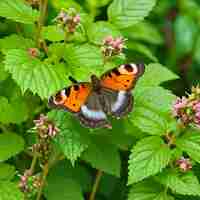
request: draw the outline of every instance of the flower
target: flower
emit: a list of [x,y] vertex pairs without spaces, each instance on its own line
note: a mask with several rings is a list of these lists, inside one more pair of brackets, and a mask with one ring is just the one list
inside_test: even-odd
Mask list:
[[124,41],[125,43],[125,39],[121,37],[113,38],[112,36],[108,36],[103,39],[102,49],[102,53],[103,51],[104,56],[110,56],[117,55],[122,53],[123,48],[125,48]]
[[179,167],[180,170],[184,172],[186,172],[190,170],[191,168],[192,170],[192,165],[189,158],[187,158],[181,157],[180,159],[176,161],[176,163]]
[[40,54],[39,50],[36,48],[30,48],[28,49],[28,53],[31,57],[35,58],[39,56]]
[[41,114],[39,118],[40,119],[34,120],[34,121],[36,128],[38,131],[40,137],[43,138],[51,137],[51,138],[56,136],[56,135],[59,131],[59,130],[54,124],[54,123],[49,120],[48,117],[42,114]]

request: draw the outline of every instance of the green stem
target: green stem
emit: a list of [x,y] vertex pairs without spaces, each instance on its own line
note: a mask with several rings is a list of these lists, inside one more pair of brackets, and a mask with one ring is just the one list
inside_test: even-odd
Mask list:
[[94,184],[92,190],[91,194],[90,195],[89,200],[95,200],[96,193],[99,186],[100,181],[103,174],[103,172],[99,170],[98,169]]
[[34,153],[31,165],[30,170],[33,175],[35,167],[35,166],[37,162],[37,158],[38,158],[37,152],[34,152]]
[[44,165],[43,172],[41,179],[41,185],[38,192],[36,200],[40,200],[42,195],[43,190],[45,183],[47,175],[48,175],[49,167],[48,163],[47,163]]
[[42,28],[44,24],[47,13],[48,0],[41,0],[40,2],[39,11],[40,9],[40,14],[38,23],[38,27],[36,37],[37,46],[40,47],[41,34]]

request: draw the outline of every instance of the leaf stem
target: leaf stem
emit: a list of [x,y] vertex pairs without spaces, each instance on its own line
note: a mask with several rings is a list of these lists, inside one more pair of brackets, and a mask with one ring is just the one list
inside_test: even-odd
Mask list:
[[40,14],[38,24],[38,28],[37,32],[36,37],[37,46],[40,47],[41,34],[42,28],[44,24],[46,15],[47,15],[47,12],[48,0],[41,0],[40,2],[39,11],[40,9]]
[[96,193],[99,186],[100,181],[103,174],[104,173],[100,170],[98,170],[97,173],[94,184],[92,190],[92,191],[89,197],[89,200],[95,200]]
[[48,162],[44,165],[43,172],[41,179],[41,183],[37,196],[36,200],[40,200],[42,195],[43,188],[45,184],[46,178],[48,174],[49,168]]
[[31,164],[30,170],[33,175],[35,167],[35,166],[37,162],[37,158],[38,158],[37,152],[34,152],[33,158]]

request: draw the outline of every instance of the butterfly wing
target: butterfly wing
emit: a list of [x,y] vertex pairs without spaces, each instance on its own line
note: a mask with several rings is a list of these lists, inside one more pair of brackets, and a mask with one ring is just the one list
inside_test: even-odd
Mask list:
[[84,126],[92,128],[101,127],[108,125],[106,114],[103,112],[102,107],[99,101],[98,94],[92,91],[92,88],[90,83],[77,83],[56,93],[56,95],[50,97],[48,103],[50,107],[67,110],[68,111],[74,114],[80,121]]
[[101,100],[104,107],[105,112],[111,114],[113,116],[118,118],[126,115],[132,110],[133,106],[133,97],[131,93],[131,89],[133,89],[138,79],[144,72],[144,65],[142,64],[123,64],[125,65],[120,65],[120,66],[109,71],[102,75],[100,82],[101,88],[102,86],[101,93],[102,95]]

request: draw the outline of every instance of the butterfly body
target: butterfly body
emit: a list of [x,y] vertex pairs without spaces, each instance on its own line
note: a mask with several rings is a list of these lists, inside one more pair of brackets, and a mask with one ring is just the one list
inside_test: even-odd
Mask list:
[[144,72],[144,64],[126,64],[110,70],[101,76],[100,79],[94,75],[91,76],[91,83],[87,82],[82,82],[78,83],[74,82],[71,86],[60,91],[56,95],[49,97],[49,106],[56,108],[64,109],[72,113],[79,119],[81,123],[87,127],[95,128],[100,127],[111,127],[107,119],[107,115],[118,118],[122,117],[126,115],[132,110],[133,104],[133,97],[131,93],[131,89],[133,89],[137,80]]

